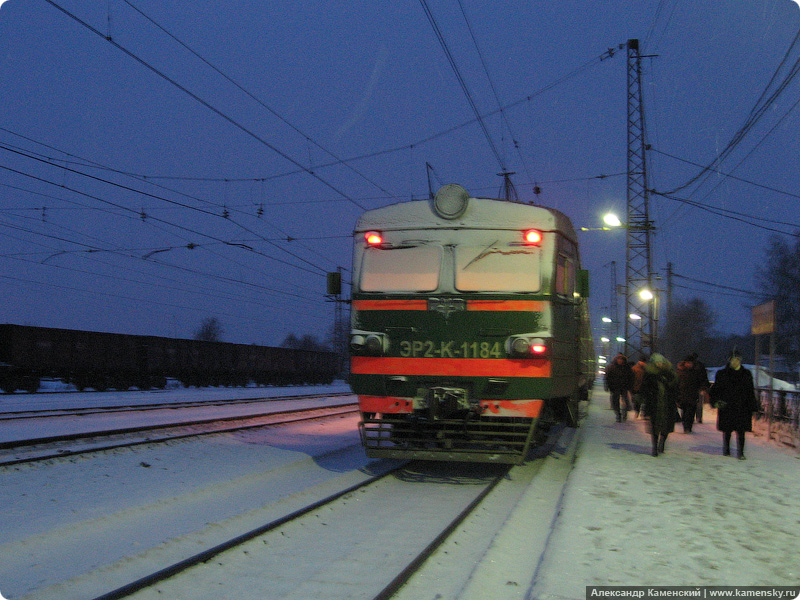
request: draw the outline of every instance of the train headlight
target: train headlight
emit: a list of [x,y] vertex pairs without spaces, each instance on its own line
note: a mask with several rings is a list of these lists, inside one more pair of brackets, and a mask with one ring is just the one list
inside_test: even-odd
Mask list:
[[387,348],[388,339],[385,334],[377,333],[362,332],[352,334],[350,340],[350,347],[353,353],[377,356],[382,355]]
[[433,204],[436,214],[442,218],[450,220],[461,217],[465,212],[468,206],[469,200],[469,192],[461,186],[456,184],[448,184],[439,189],[434,198]]
[[382,336],[372,334],[367,336],[365,341],[364,348],[367,353],[371,355],[379,355],[383,353],[383,341]]
[[362,349],[365,343],[366,339],[363,335],[353,335],[351,338],[350,345],[351,349],[357,351]]
[[527,354],[530,348],[530,344],[526,338],[519,337],[514,339],[511,343],[511,353],[515,355],[523,356]]
[[508,354],[513,357],[524,358],[544,358],[548,353],[548,345],[546,339],[538,337],[532,337],[524,335],[510,337],[507,341],[506,346]]

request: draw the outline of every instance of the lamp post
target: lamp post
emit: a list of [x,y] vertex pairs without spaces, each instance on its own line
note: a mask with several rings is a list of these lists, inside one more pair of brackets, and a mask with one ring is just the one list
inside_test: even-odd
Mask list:
[[[596,228],[581,228],[585,230],[611,230],[619,228],[626,230],[628,237],[626,263],[626,282],[624,287],[625,305],[625,313],[629,316],[625,319],[624,344],[625,355],[652,353],[656,351],[658,322],[658,297],[652,290],[653,273],[650,268],[649,251],[649,236],[654,228],[649,220],[643,223],[632,221],[624,224],[616,214],[609,212],[602,217],[605,226]],[[643,244],[631,244],[631,237],[637,238],[645,235],[647,242]],[[645,263],[644,268],[638,263]]]

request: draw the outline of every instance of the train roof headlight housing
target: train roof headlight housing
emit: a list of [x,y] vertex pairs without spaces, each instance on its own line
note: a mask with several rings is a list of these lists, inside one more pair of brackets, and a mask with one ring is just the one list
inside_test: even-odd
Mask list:
[[534,229],[530,229],[523,232],[523,239],[526,245],[532,245],[537,246],[541,244],[543,240],[543,234],[540,230]]
[[383,237],[380,232],[376,231],[369,231],[365,233],[365,240],[368,246],[374,247],[375,246],[380,246],[383,242]]
[[447,184],[438,190],[434,198],[433,203],[434,211],[439,217],[450,220],[460,218],[465,212],[469,202],[469,192],[464,188],[457,184]]

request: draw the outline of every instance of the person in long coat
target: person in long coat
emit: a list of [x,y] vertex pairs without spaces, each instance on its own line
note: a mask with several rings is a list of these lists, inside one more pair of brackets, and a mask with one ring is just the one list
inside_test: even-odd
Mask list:
[[679,391],[679,403],[684,433],[691,433],[697,410],[701,392],[710,388],[705,368],[697,361],[697,354],[693,354],[678,363],[677,372]]
[[665,443],[669,433],[674,432],[677,410],[678,388],[677,378],[670,363],[662,354],[654,353],[646,367],[640,391],[644,399],[646,413],[649,418],[652,443],[652,456],[657,456],[665,451]]
[[737,439],[737,455],[740,460],[744,460],[745,432],[752,431],[752,415],[760,409],[756,398],[752,374],[748,369],[742,367],[740,351],[734,349],[730,354],[727,366],[718,372],[710,391],[710,404],[718,409],[717,429],[723,433],[723,455],[730,456],[730,444],[732,432],[736,431]]
[[605,389],[610,392],[610,397],[611,407],[615,414],[617,423],[627,419],[627,413],[629,409],[628,400],[628,396],[633,384],[633,372],[625,354],[619,353],[610,364],[606,367],[605,376]]

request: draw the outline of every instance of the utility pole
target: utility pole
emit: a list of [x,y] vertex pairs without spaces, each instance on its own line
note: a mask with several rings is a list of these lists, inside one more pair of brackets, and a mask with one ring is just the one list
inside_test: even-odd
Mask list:
[[[649,354],[656,352],[658,296],[652,286],[651,237],[654,228],[649,217],[649,194],[646,163],[645,121],[643,107],[641,72],[641,57],[638,38],[627,41],[627,217],[625,305],[625,346],[627,356]],[[639,294],[644,290],[648,290],[654,295],[650,298],[644,298]]]

